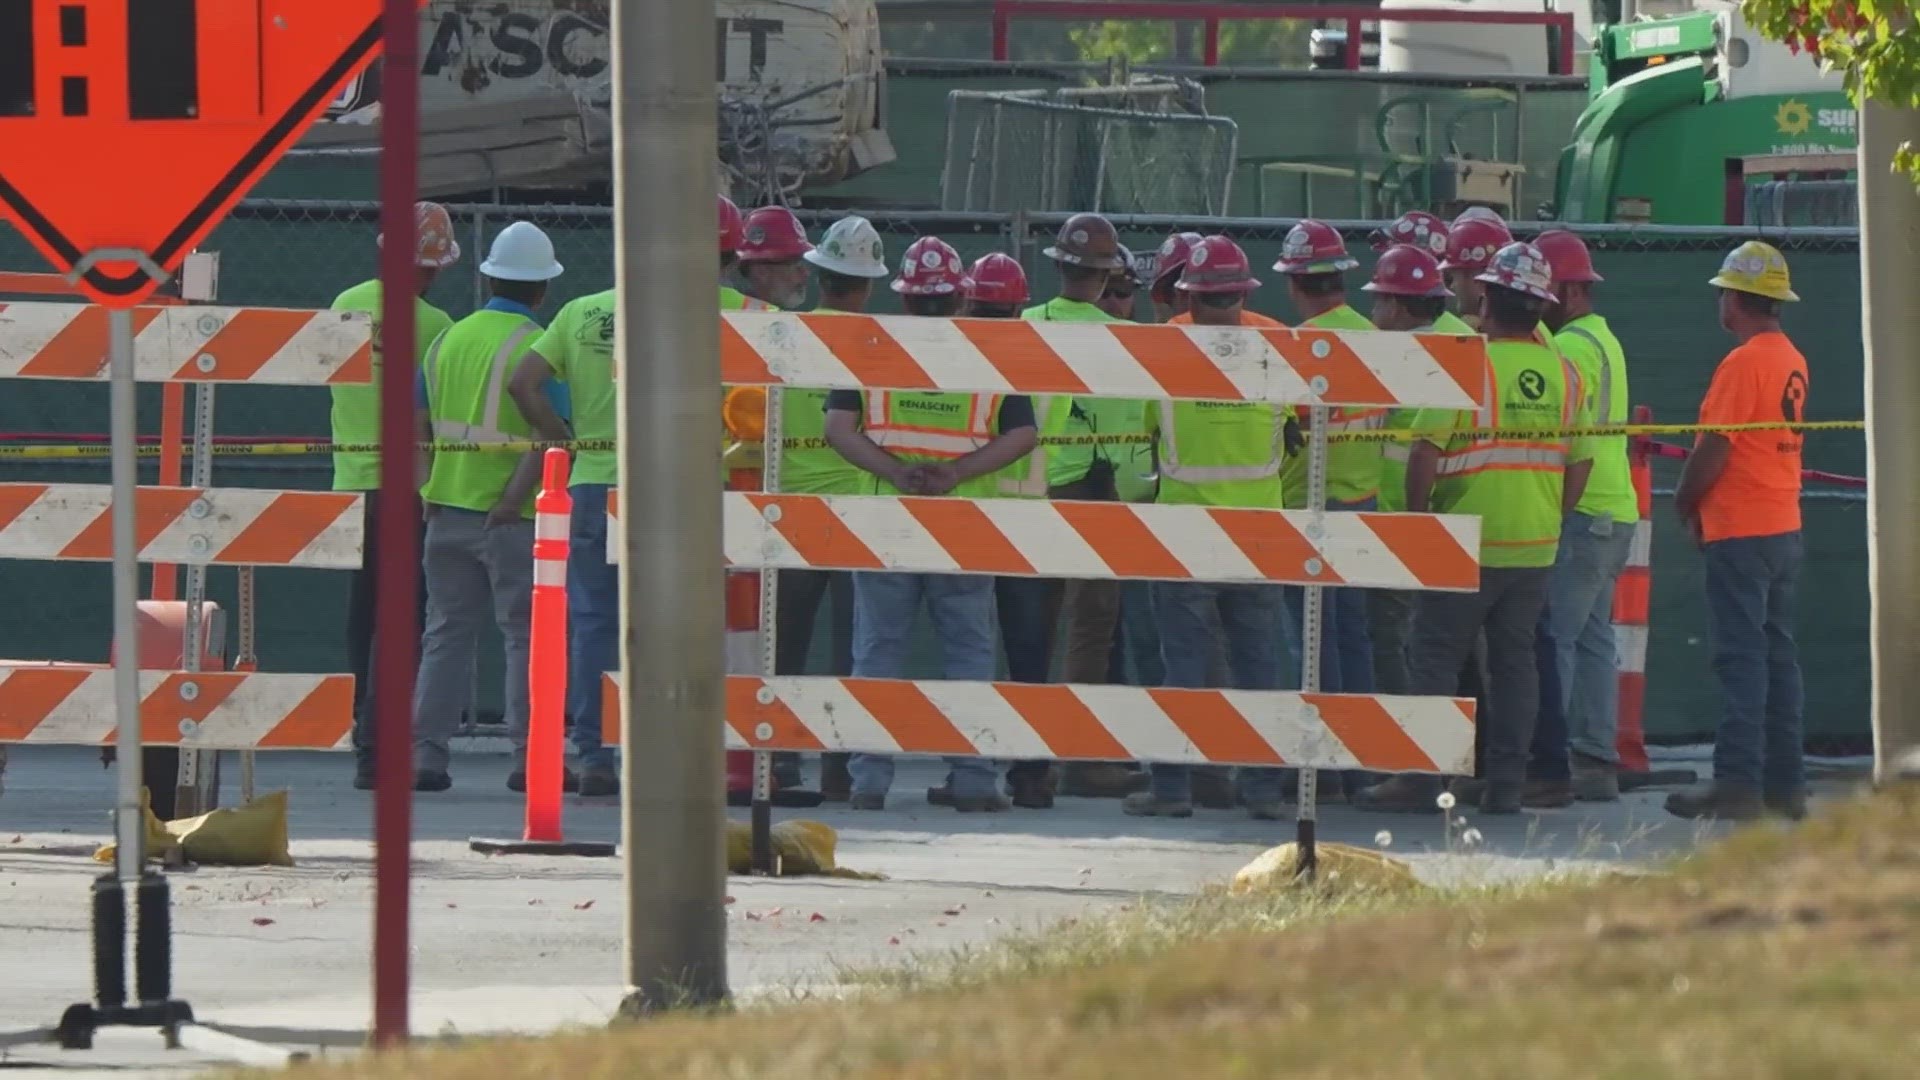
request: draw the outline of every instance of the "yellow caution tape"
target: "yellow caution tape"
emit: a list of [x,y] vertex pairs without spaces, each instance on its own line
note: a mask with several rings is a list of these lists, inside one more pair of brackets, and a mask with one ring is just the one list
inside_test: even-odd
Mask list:
[[[1448,438],[1473,438],[1520,434],[1531,437],[1561,437],[1650,436],[1792,430],[1805,432],[1865,430],[1863,419],[1731,424],[1619,424],[1553,430],[1476,428],[1448,431]],[[216,444],[210,450],[215,457],[288,457],[348,453],[380,453],[384,447],[377,443],[306,442]],[[532,440],[487,443],[451,442],[420,444],[409,449],[446,453],[525,453],[557,448],[572,451],[617,451],[616,440],[594,439],[553,442]],[[0,444],[0,459],[49,460],[106,459],[113,453],[109,444]],[[1137,445],[1151,443],[1152,436],[1139,434],[1042,436],[1041,445]],[[1407,442],[1427,434],[1410,428],[1330,433],[1328,442]],[[828,444],[824,438],[786,439],[782,445],[791,449],[825,448]],[[162,450],[157,444],[136,447],[137,457],[158,457]]]

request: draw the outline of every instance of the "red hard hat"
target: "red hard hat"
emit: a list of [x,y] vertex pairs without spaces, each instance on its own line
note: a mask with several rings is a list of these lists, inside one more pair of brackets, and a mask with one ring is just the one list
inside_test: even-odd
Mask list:
[[1426,249],[1408,244],[1399,244],[1388,249],[1375,265],[1372,278],[1362,291],[1388,295],[1418,297],[1451,297],[1453,293],[1446,288],[1439,261]]
[[1416,210],[1406,212],[1384,227],[1374,230],[1370,237],[1374,250],[1384,252],[1396,245],[1408,245],[1420,248],[1439,258],[1446,254],[1449,227],[1444,220],[1429,212]]
[[1323,222],[1307,219],[1294,226],[1285,237],[1280,258],[1272,269],[1287,274],[1320,274],[1346,271],[1358,267],[1358,262],[1350,257],[1345,244],[1337,231]]
[[803,225],[790,210],[779,206],[768,206],[755,209],[745,217],[742,242],[737,250],[741,262],[782,262],[798,259],[812,249]]
[[1003,253],[994,252],[981,257],[972,267],[962,283],[966,299],[973,302],[1011,306],[1025,303],[1030,299],[1027,279],[1021,264],[1015,259]]
[[1498,212],[1488,207],[1477,205],[1472,205],[1461,211],[1455,218],[1451,224],[1456,227],[1464,222],[1477,220],[1491,222],[1506,227],[1506,221]]
[[1449,232],[1447,250],[1442,269],[1460,269],[1476,273],[1486,268],[1496,252],[1514,240],[1504,223],[1483,218],[1456,220]]
[[1159,247],[1154,257],[1155,286],[1171,276],[1176,277],[1184,269],[1193,247],[1203,240],[1202,234],[1195,232],[1181,232],[1169,236]]
[[1207,236],[1192,247],[1176,288],[1189,293],[1247,293],[1260,286],[1260,282],[1252,277],[1248,257],[1237,244],[1224,235]]
[[957,251],[944,241],[934,236],[923,236],[913,242],[903,255],[899,275],[891,284],[892,291],[911,296],[941,296],[954,294],[962,288],[964,277],[962,260]]
[[1605,279],[1593,269],[1590,252],[1580,237],[1569,231],[1556,229],[1543,232],[1536,237],[1533,243],[1547,259],[1552,268],[1554,282],[1599,282]]
[[1475,280],[1520,292],[1534,298],[1551,302],[1557,299],[1551,288],[1553,281],[1552,270],[1545,255],[1533,244],[1517,241],[1504,245],[1495,255],[1484,272],[1477,275]]
[[744,226],[741,213],[736,205],[725,196],[718,196],[718,223],[719,251],[724,254],[736,253],[744,240]]

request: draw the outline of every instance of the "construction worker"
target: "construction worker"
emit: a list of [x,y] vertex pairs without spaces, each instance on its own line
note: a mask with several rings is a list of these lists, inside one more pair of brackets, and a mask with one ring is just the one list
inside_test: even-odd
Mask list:
[[[826,438],[846,459],[875,477],[877,493],[982,498],[999,494],[999,473],[1034,449],[1038,432],[1029,398],[986,394],[835,390],[827,399]],[[924,600],[940,642],[946,678],[990,682],[996,673],[994,650],[995,580],[985,575],[856,572],[853,666],[857,678],[906,678],[910,627]],[[908,252],[894,285],[911,315],[950,318],[959,311],[963,274],[959,253],[929,237]],[[1004,810],[1010,803],[997,792],[994,765],[980,758],[950,757],[947,790],[954,808],[963,812]],[[855,754],[851,760],[853,810],[882,810],[893,776],[893,760],[883,754]]]
[[[1148,415],[1147,422],[1156,439],[1159,484],[1156,501],[1162,504],[1273,508],[1279,506],[1282,464],[1299,434],[1288,409],[1267,403],[1181,402],[1162,401]],[[1270,690],[1283,686],[1282,657],[1291,652],[1279,589],[1270,585],[1181,581],[1152,583],[1153,605],[1159,628],[1167,687],[1206,688],[1216,646],[1225,650],[1233,689]],[[1245,297],[1258,287],[1244,252],[1227,237],[1213,236],[1194,246],[1177,287],[1191,298],[1190,312],[1173,320],[1200,326],[1262,326],[1272,321],[1245,311]],[[1128,815],[1186,817],[1193,813],[1192,771],[1185,764],[1152,764],[1149,791],[1129,795],[1121,804]],[[1245,767],[1239,771],[1240,797],[1255,820],[1275,820],[1284,812],[1280,770]]]
[[1024,270],[1016,259],[998,251],[981,256],[969,269],[962,282],[962,290],[965,301],[964,315],[968,317],[1006,319],[1018,317],[1030,298],[1028,282]]
[[802,224],[790,210],[780,206],[766,206],[755,209],[745,217],[737,253],[736,276],[744,295],[778,309],[794,310],[804,305],[810,266],[803,257],[812,248]]
[[1123,265],[1113,272],[1095,305],[1115,320],[1131,321],[1134,314],[1138,289],[1147,283],[1142,281],[1138,261],[1132,251],[1124,245],[1116,242],[1117,254]]
[[1463,213],[1449,228],[1443,269],[1448,273],[1448,283],[1454,293],[1461,319],[1471,327],[1478,327],[1482,293],[1481,282],[1476,278],[1484,272],[1497,251],[1514,241],[1505,223],[1490,211],[1470,217]]
[[[491,616],[505,645],[504,714],[517,759],[507,785],[524,792],[534,528],[531,501],[540,473],[539,454],[427,451],[420,453],[425,523],[423,566],[428,604],[414,698],[415,791],[449,789],[449,741],[473,698],[473,671],[479,631]],[[501,230],[480,269],[490,298],[482,308],[441,333],[422,360],[416,423],[419,442],[488,443],[530,439],[535,433],[506,390],[507,379],[542,333],[534,313],[563,269],[545,232],[520,220]],[[567,790],[578,783],[568,772]]]
[[[1531,244],[1513,242],[1500,250],[1479,279],[1484,286],[1481,325],[1487,337],[1492,400],[1474,413],[1422,408],[1413,421],[1418,435],[1407,465],[1407,510],[1481,516],[1481,585],[1476,593],[1420,593],[1411,656],[1412,690],[1424,694],[1453,694],[1478,635],[1485,633],[1490,679],[1490,709],[1476,724],[1483,760],[1481,810],[1498,815],[1519,812],[1539,694],[1534,638],[1547,595],[1565,507],[1577,504],[1585,470],[1569,470],[1569,462],[1591,461],[1590,443],[1558,434],[1587,420],[1580,378],[1571,364],[1536,338],[1535,329],[1554,295],[1546,258]],[[1431,778],[1402,773],[1358,793],[1356,803],[1372,809],[1433,810],[1439,783]],[[1497,428],[1500,434],[1455,434]]]
[[1160,246],[1154,260],[1153,281],[1149,291],[1150,299],[1156,309],[1155,318],[1180,314],[1188,310],[1190,296],[1176,288],[1191,249],[1203,239],[1202,234],[1195,232],[1181,232],[1170,235]]
[[1410,246],[1424,251],[1438,259],[1444,258],[1447,252],[1449,233],[1449,223],[1428,211],[1413,210],[1404,213],[1386,225],[1371,232],[1368,238],[1374,251],[1384,253],[1397,246]]
[[[1549,603],[1538,645],[1542,696],[1527,794],[1532,805],[1557,807],[1574,801],[1611,801],[1618,798],[1616,734],[1617,664],[1612,619],[1614,584],[1626,564],[1639,511],[1625,436],[1592,437],[1593,465],[1579,500],[1565,517],[1549,592]],[[1627,370],[1623,349],[1604,318],[1594,311],[1594,286],[1602,280],[1582,239],[1565,229],[1542,232],[1533,242],[1551,264],[1556,298],[1544,315],[1556,348],[1575,365],[1589,398],[1595,424],[1625,424],[1630,409]]]
[[[1108,323],[1124,321],[1133,308],[1138,282],[1136,264],[1109,220],[1098,214],[1087,213],[1070,216],[1044,254],[1055,263],[1060,283],[1057,297],[1021,312],[1027,321]],[[1109,671],[1113,640],[1119,618],[1120,582],[1109,579],[1071,579],[1057,585],[1058,609],[1064,613],[1066,642],[1063,675],[1068,683],[1087,684],[1105,682]],[[1079,501],[1116,501],[1115,456],[1089,441],[1048,446],[1035,452],[1029,463],[1042,469],[1046,497]],[[1100,399],[1054,395],[1038,399],[1042,434],[1051,437],[1088,440],[1101,435],[1146,435],[1144,400]],[[1118,798],[1134,788],[1136,774],[1124,765],[1112,763],[1071,763],[1061,772],[1067,794]],[[1044,769],[1046,763],[1021,763],[1015,770]],[[1016,784],[1015,805],[1021,804]],[[1047,617],[1049,631],[1056,620]]]
[[[1806,805],[1803,751],[1803,683],[1793,632],[1796,590],[1803,553],[1800,506],[1803,435],[1792,429],[1699,434],[1675,496],[1676,510],[1705,552],[1707,610],[1725,706],[1715,739],[1712,781],[1667,797],[1666,810],[1679,816],[1748,819],[1767,811],[1795,819],[1804,816]],[[1780,305],[1796,300],[1784,255],[1767,243],[1748,241],[1731,251],[1710,283],[1718,289],[1720,325],[1739,343],[1717,367],[1699,413],[1701,425],[1805,421],[1809,389],[1808,364],[1780,326]]]
[[[1373,325],[1347,302],[1344,274],[1358,266],[1337,231],[1324,223],[1308,218],[1289,231],[1274,269],[1286,276],[1290,301],[1303,320],[1300,326],[1330,330],[1373,330]],[[1364,590],[1341,588],[1326,592],[1322,609],[1321,690],[1331,692],[1367,693],[1373,689],[1373,656],[1367,621],[1368,599]],[[1331,442],[1326,459],[1326,509],[1337,511],[1363,511],[1375,508],[1381,474],[1382,448],[1378,441]],[[1366,433],[1384,427],[1387,409],[1341,406],[1328,411],[1328,435]],[[1308,459],[1304,454],[1288,463],[1283,479],[1284,506],[1298,510],[1307,506]],[[1341,782],[1323,784],[1323,793],[1332,801],[1345,795]],[[1299,589],[1289,595],[1302,599]]]
[[[1398,244],[1387,249],[1375,264],[1371,281],[1362,289],[1374,297],[1369,319],[1378,329],[1402,332],[1473,332],[1462,323],[1457,329],[1440,325],[1444,320],[1458,321],[1445,307],[1451,294],[1431,245]],[[1366,592],[1373,651],[1374,689],[1383,694],[1409,693],[1408,651],[1417,591],[1377,589]],[[1412,441],[1407,438],[1383,445],[1378,510],[1394,512],[1406,511],[1406,472]],[[1390,410],[1386,422],[1390,430],[1407,431],[1414,421],[1417,409]],[[1445,233],[1440,234],[1440,246],[1444,247]]]
[[[830,646],[827,669],[817,674],[844,676],[852,674],[853,583],[851,573],[843,570],[791,569],[779,572],[777,602],[776,674],[806,675],[822,601],[828,601]],[[823,495],[871,494],[873,480],[825,443],[826,390],[787,388],[781,394],[783,440],[778,489],[783,492]],[[869,220],[851,215],[832,224],[818,246],[803,255],[818,277],[820,299],[815,315],[864,313],[871,300],[875,281],[889,277],[882,239]],[[830,752],[822,757],[821,793],[826,801],[845,802],[851,793],[847,754]]]
[[[372,657],[375,632],[376,572],[379,561],[378,491],[381,485],[380,455],[374,451],[333,454],[333,491],[363,492],[363,563],[354,573],[350,587],[347,639],[348,661],[355,680],[352,741],[356,757],[355,788],[371,791],[375,786]],[[374,444],[380,442],[380,373],[383,360],[379,333],[383,289],[377,276],[342,292],[331,305],[333,310],[367,312],[373,320],[373,380],[370,384],[332,386],[331,437],[336,444]],[[459,261],[460,251],[448,211],[436,202],[415,203],[417,297],[413,364],[417,367],[438,335],[454,323],[446,313],[425,299],[439,272]],[[419,604],[424,610],[424,585]]]

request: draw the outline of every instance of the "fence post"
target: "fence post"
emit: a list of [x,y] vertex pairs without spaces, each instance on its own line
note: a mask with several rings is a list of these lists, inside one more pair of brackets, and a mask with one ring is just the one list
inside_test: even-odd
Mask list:
[[1203,53],[1203,65],[1207,67],[1219,66],[1220,34],[1221,30],[1220,19],[1216,17],[1209,17],[1204,22]]
[[478,268],[485,257],[485,225],[487,214],[484,206],[474,208],[472,232],[470,243],[468,263],[472,268],[472,306],[476,311],[483,306],[487,299],[484,288],[483,277]]

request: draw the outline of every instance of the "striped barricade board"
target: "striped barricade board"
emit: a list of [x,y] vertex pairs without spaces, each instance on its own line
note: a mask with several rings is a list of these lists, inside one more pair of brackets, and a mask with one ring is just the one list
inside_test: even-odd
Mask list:
[[[348,675],[141,671],[140,676],[142,742],[201,749],[350,749],[354,678]],[[112,741],[115,731],[113,672],[107,667],[0,664],[0,743],[99,745]]]
[[[1010,759],[1145,761],[1192,764],[1281,766],[1446,774],[1473,772],[1474,702],[1455,698],[1258,691],[1163,689],[1111,686],[805,677],[728,676],[726,684],[727,747],[737,749],[958,755]],[[604,680],[603,737],[610,746],[619,742],[618,675],[610,672]]]
[[[817,568],[1025,576],[1338,585],[1413,590],[1472,591],[1478,587],[1479,518],[1473,516],[1267,510],[1195,506],[1009,499],[785,495],[730,491],[723,496],[726,564],[744,568]],[[618,561],[618,544],[608,544],[608,560]]]
[[1298,405],[1475,407],[1486,399],[1484,338],[1372,331],[1043,322],[891,316],[830,316],[729,310],[722,318],[722,382],[731,385],[783,385],[835,389],[935,390],[1223,401],[1262,401]]
[[[371,320],[367,313],[263,308],[144,306],[133,309],[136,377],[141,382],[193,382],[313,385],[363,384],[372,381]],[[99,306],[52,302],[0,303],[0,378],[103,380],[107,379],[108,311]]]
[[[142,382],[325,386],[371,382],[372,320],[364,313],[282,309],[151,305],[133,309],[136,378]],[[145,487],[137,491],[134,510],[139,560],[146,562],[344,569],[360,567],[364,545],[363,497],[352,493],[216,488]],[[140,713],[144,741],[193,749],[347,749],[350,745],[355,680],[348,674],[142,671]],[[115,722],[111,669],[90,664],[0,662],[0,743],[99,745],[113,739]],[[102,561],[112,559],[112,489],[99,485],[40,483],[0,483],[0,559]],[[108,376],[108,312],[96,305],[0,302],[0,378],[104,381]]]
[[[288,565],[353,570],[361,565],[363,541],[363,496],[355,493],[144,487],[137,492],[136,527],[140,561],[208,565]],[[106,485],[0,483],[0,559],[108,561],[111,557],[111,489]]]

